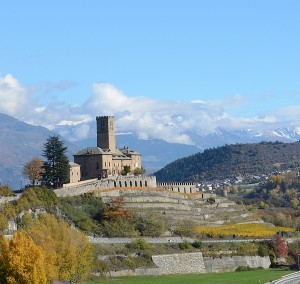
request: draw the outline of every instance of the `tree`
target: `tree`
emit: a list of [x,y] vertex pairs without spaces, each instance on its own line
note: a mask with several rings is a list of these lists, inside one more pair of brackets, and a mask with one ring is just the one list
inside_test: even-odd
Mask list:
[[33,187],[34,185],[35,187],[36,182],[42,179],[42,174],[44,173],[43,162],[39,157],[33,159],[24,165],[22,174],[29,179]]
[[2,284],[46,284],[47,282],[45,268],[44,255],[42,249],[35,245],[32,239],[26,236],[24,232],[18,232],[13,235],[13,237],[11,241],[4,237],[2,239],[0,259],[0,280]]
[[43,156],[47,159],[44,163],[44,169],[45,171],[43,177],[43,181],[47,186],[52,187],[60,187],[63,183],[67,181],[69,173],[70,166],[69,165],[69,161],[66,155],[67,147],[65,147],[63,143],[58,136],[50,136],[47,141],[44,145]]
[[140,168],[138,167],[134,169],[133,174],[136,176],[145,174],[145,172],[146,172],[144,168],[142,167]]
[[81,232],[69,226],[65,221],[56,219],[53,215],[42,214],[27,231],[28,233],[37,245],[42,248],[45,253],[46,267],[47,277],[53,280],[56,279],[62,280],[63,279],[67,279],[75,283],[86,279],[90,273],[92,262],[92,247],[87,237]]
[[273,247],[277,257],[281,257],[286,258],[288,254],[288,248],[287,244],[284,239],[284,238],[277,234],[277,235],[272,238],[272,245]]

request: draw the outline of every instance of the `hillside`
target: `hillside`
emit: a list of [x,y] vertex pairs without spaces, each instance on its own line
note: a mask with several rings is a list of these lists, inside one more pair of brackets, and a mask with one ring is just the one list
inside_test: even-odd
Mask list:
[[222,179],[235,176],[241,174],[255,174],[267,173],[278,170],[283,170],[296,167],[300,165],[300,142],[291,143],[275,142],[262,142],[257,144],[242,144],[228,145],[216,148],[208,149],[201,153],[195,154],[191,156],[174,161],[155,173],[155,175],[158,181],[178,181],[203,180],[207,180]]
[[[56,134],[43,127],[31,125],[20,121],[10,116],[0,113],[0,127],[1,131],[0,140],[0,184],[7,184],[14,189],[19,189],[21,185],[25,185],[26,181],[22,175],[22,171],[24,164],[31,160],[32,158],[41,156],[44,144],[49,136]],[[68,147],[70,154],[75,152],[77,148],[73,145],[66,142],[66,146]]]

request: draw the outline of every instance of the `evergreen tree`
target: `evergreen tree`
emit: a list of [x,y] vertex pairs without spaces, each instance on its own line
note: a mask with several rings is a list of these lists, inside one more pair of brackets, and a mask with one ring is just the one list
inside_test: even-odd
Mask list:
[[60,187],[63,183],[67,181],[70,167],[69,165],[69,161],[66,155],[67,147],[65,147],[63,143],[58,136],[50,136],[47,141],[44,145],[43,156],[47,159],[44,163],[44,169],[45,171],[43,176],[43,180],[44,184],[50,187]]

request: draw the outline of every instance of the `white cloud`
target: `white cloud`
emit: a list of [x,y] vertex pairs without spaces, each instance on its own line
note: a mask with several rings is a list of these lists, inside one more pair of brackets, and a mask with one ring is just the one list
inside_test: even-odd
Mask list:
[[0,112],[8,114],[14,116],[22,114],[26,112],[32,106],[32,102],[29,96],[29,90],[21,85],[12,75],[9,74],[3,77],[0,77]]
[[57,131],[71,140],[83,139],[97,133],[91,125],[91,121],[95,121],[95,117],[99,115],[115,115],[117,123],[117,132],[124,133],[137,133],[141,139],[159,138],[169,142],[176,143],[193,144],[194,142],[188,133],[194,132],[200,134],[208,133],[220,127],[228,130],[241,129],[275,128],[282,126],[284,121],[290,125],[300,126],[299,120],[300,106],[296,106],[283,108],[279,111],[258,117],[231,116],[227,111],[233,107],[237,108],[247,104],[248,100],[245,95],[236,95],[216,101],[206,101],[199,99],[189,102],[158,100],[141,97],[129,97],[113,85],[106,83],[93,84],[91,96],[81,105],[68,104],[62,101],[52,101],[46,105],[39,104],[30,97],[32,89],[22,86],[11,74],[0,78],[0,112],[8,114],[35,125],[40,125]]

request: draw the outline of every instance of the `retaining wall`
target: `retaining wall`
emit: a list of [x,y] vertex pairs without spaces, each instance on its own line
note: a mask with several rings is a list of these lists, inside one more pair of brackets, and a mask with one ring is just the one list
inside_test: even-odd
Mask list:
[[208,257],[204,257],[204,263],[206,271],[207,272],[218,272],[235,271],[237,267],[241,266],[244,267],[259,268],[257,267],[269,268],[271,264],[270,259],[268,256],[264,257],[256,256],[233,256],[231,257],[224,257],[216,258]]
[[237,267],[241,266],[255,268],[262,267],[268,269],[271,263],[269,257],[249,256],[238,256],[214,258],[210,257],[203,257],[201,251],[196,253],[173,254],[169,255],[156,255],[152,256],[152,259],[157,268],[142,268],[130,270],[111,271],[106,274],[106,276],[116,277],[127,276],[157,275],[170,274],[206,273],[215,273],[220,272],[235,271]]

